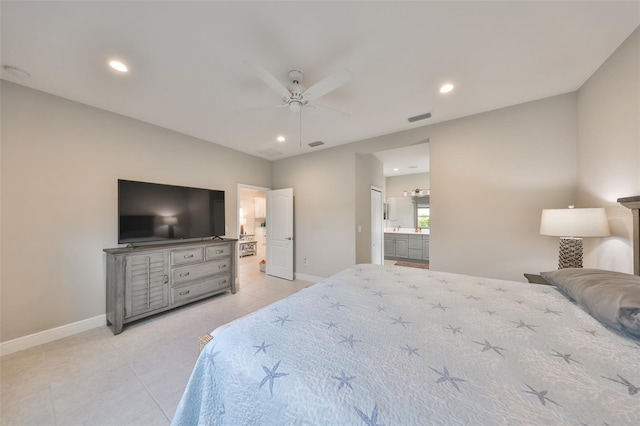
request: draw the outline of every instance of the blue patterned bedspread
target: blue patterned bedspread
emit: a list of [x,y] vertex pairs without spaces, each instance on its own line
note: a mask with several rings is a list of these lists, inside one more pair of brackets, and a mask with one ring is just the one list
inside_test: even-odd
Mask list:
[[535,424],[640,425],[640,341],[618,334],[600,324],[551,286],[535,285],[391,266],[357,265],[254,313],[220,333],[201,353],[172,423],[179,425],[213,424],[236,425],[324,425]]

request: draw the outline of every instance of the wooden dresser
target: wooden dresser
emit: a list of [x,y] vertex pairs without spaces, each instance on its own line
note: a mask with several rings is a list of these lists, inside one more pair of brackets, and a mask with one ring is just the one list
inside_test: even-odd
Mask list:
[[120,334],[124,324],[229,290],[235,294],[236,290],[235,278],[236,272],[236,240],[224,239],[150,246],[142,246],[134,248],[122,248],[104,249],[106,256],[106,310],[107,324],[114,334]]

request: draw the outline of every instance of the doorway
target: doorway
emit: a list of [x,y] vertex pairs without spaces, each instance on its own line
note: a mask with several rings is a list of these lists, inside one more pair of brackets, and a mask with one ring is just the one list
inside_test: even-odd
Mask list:
[[237,199],[237,207],[238,263],[238,276],[241,282],[252,275],[260,274],[264,264],[261,264],[262,260],[266,260],[267,215],[266,204],[266,193],[270,188],[252,186],[248,185],[238,184]]

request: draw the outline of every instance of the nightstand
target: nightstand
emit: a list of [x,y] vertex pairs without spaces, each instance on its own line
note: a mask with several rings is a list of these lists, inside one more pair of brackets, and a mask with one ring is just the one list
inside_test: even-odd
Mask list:
[[524,275],[527,279],[529,283],[547,285],[554,285],[546,281],[542,276],[535,274],[531,274],[525,273]]

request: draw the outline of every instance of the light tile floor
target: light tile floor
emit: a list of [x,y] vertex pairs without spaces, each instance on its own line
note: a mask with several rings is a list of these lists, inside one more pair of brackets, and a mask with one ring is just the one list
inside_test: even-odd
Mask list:
[[105,326],[0,358],[0,425],[168,425],[173,416],[198,354],[197,337],[219,326],[285,297],[312,284],[305,281],[287,281],[271,277],[259,271],[256,255],[240,259],[239,266],[240,285],[237,294],[226,293],[128,325],[117,337]]

